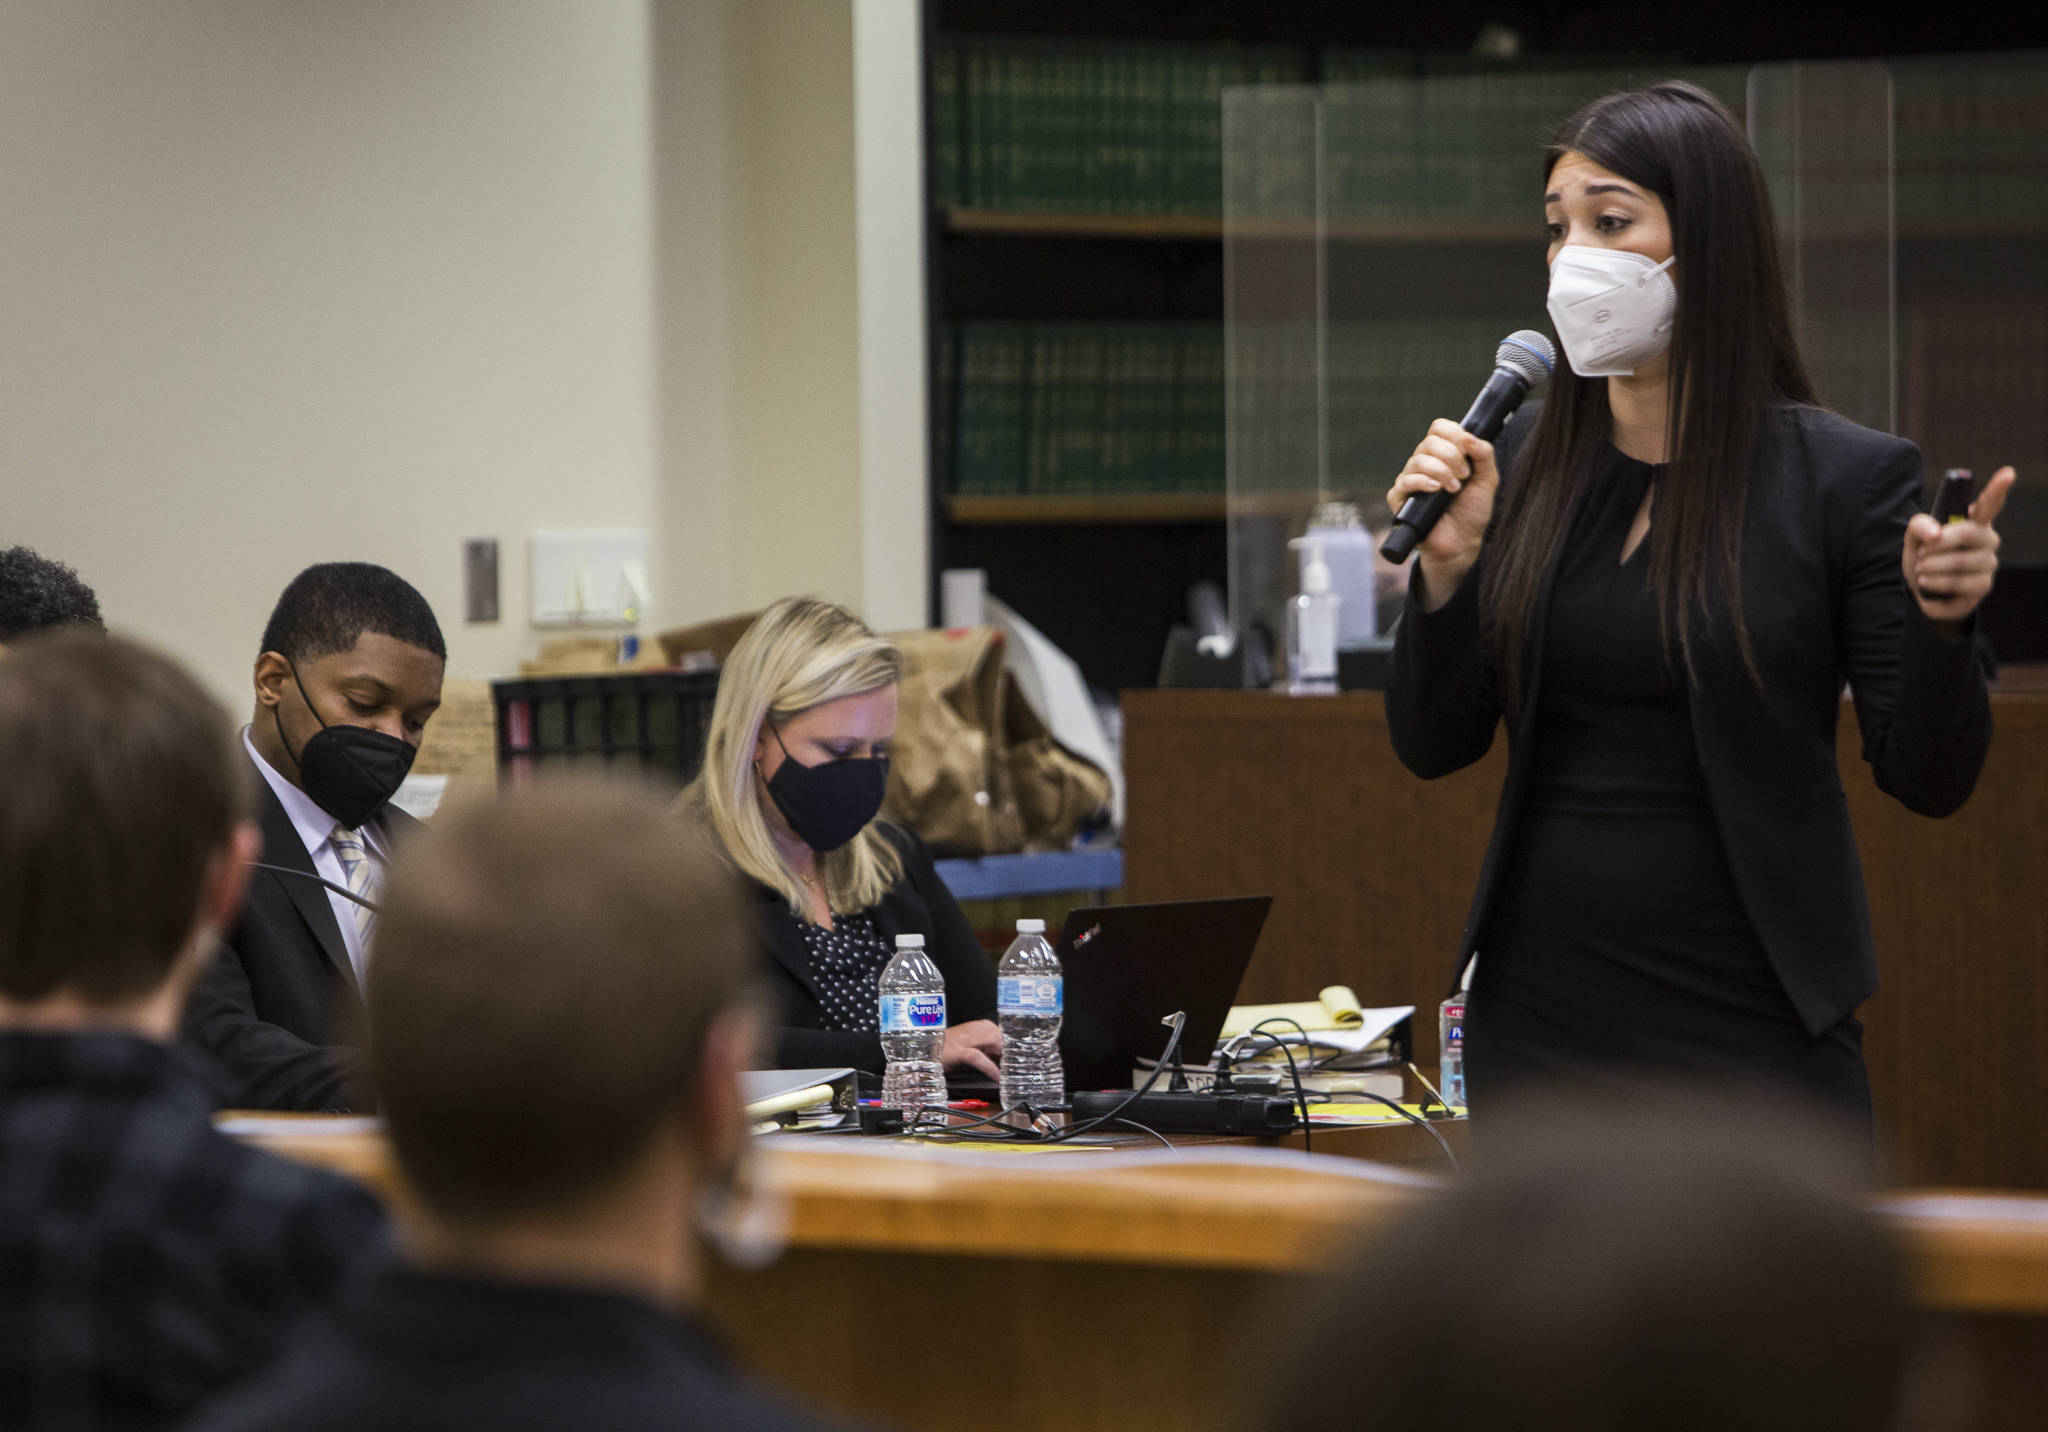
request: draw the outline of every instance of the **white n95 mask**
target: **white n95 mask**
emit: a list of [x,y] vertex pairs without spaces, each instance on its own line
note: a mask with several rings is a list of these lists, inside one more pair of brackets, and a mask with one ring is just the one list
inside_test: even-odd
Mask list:
[[1629,375],[1666,351],[1670,343],[1677,302],[1676,288],[1667,273],[1676,257],[1657,263],[1633,252],[1567,244],[1551,263],[1547,308],[1574,374],[1588,378]]

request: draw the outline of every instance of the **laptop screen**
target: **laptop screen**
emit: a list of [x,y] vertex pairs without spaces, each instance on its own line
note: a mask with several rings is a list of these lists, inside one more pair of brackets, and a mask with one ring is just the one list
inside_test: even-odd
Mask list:
[[1086,908],[1070,912],[1056,947],[1063,966],[1065,1014],[1060,1039],[1066,1082],[1071,1089],[1128,1088],[1138,1060],[1159,1060],[1172,1031],[1162,1020],[1179,1011],[1187,1017],[1177,1060],[1199,1066],[1208,1063],[1271,906],[1271,896],[1252,897]]

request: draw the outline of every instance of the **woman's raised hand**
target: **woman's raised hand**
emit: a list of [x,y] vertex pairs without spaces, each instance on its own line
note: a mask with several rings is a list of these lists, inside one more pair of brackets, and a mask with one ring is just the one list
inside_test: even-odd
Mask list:
[[1491,515],[1498,477],[1493,447],[1447,419],[1437,419],[1413,453],[1387,494],[1388,507],[1395,512],[1412,496],[1446,489],[1456,498],[1419,546],[1415,558],[1424,580],[1424,607],[1432,610],[1447,600],[1477,559]]
[[1997,553],[2000,541],[1994,525],[2017,474],[2010,464],[1998,470],[1968,510],[1967,519],[1940,525],[1928,514],[1915,515],[1908,523],[1902,550],[1902,568],[1910,590],[1929,620],[1957,624],[1968,618],[1992,588],[1998,563]]

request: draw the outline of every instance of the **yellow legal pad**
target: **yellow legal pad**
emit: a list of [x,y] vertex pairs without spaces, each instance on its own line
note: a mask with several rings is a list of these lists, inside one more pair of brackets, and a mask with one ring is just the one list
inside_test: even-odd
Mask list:
[[1364,1023],[1365,1011],[1355,993],[1347,986],[1333,985],[1324,988],[1315,1001],[1236,1006],[1230,1008],[1218,1037],[1224,1038],[1249,1031],[1266,1019],[1291,1019],[1306,1031],[1333,1031],[1359,1029]]

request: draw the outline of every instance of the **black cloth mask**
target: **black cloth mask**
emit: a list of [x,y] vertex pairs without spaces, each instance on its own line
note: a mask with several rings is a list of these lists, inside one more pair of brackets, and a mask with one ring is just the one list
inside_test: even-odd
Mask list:
[[351,725],[328,725],[315,707],[292,666],[294,682],[322,729],[310,737],[295,756],[291,751],[275,707],[272,714],[283,746],[300,770],[300,786],[319,807],[349,829],[358,829],[387,803],[407,776],[417,751],[413,744],[378,731]]
[[791,757],[771,721],[768,725],[785,757],[777,772],[765,782],[767,790],[795,834],[814,852],[829,852],[847,844],[877,816],[885,796],[889,770],[887,757],[843,758],[807,767]]

